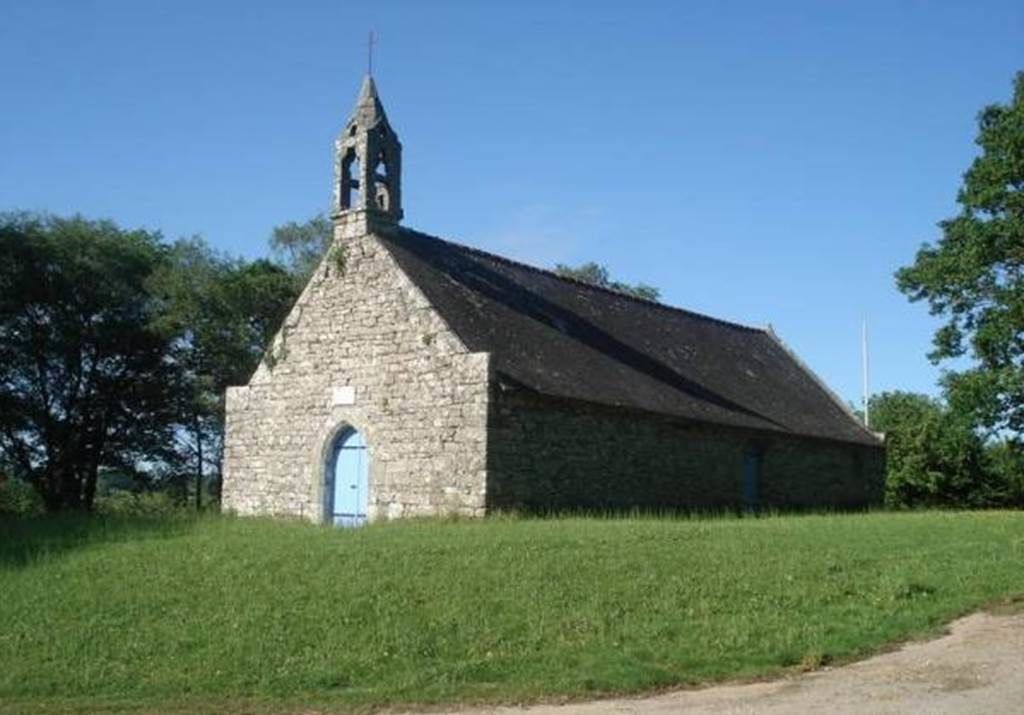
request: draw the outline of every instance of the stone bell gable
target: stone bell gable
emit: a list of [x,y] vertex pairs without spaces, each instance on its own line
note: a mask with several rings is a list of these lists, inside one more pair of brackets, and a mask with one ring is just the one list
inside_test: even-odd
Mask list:
[[[336,497],[347,495],[348,486],[362,491],[355,520],[447,513],[482,515],[485,507],[485,459],[488,377],[488,355],[469,351],[404,273],[379,238],[397,230],[401,216],[401,143],[388,121],[371,76],[364,80],[356,105],[335,142],[334,239],[247,386],[227,390],[223,506],[242,514],[283,514],[330,521]],[[335,448],[346,433],[358,433],[365,448],[363,481],[342,486],[333,480],[340,462]]]

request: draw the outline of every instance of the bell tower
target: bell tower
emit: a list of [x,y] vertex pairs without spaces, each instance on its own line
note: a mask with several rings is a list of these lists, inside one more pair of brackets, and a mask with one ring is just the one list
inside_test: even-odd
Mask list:
[[367,75],[364,79],[354,110],[335,143],[335,178],[332,214],[336,224],[349,224],[360,219],[377,223],[397,224],[403,216],[401,205],[401,144],[390,126],[379,98],[372,76]]

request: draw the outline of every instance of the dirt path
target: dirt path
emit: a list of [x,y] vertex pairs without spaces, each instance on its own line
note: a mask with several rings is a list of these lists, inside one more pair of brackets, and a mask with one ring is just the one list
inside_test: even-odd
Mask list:
[[678,691],[646,698],[609,700],[567,705],[543,705],[526,708],[497,708],[460,711],[465,715],[615,715],[634,713],[665,715],[671,713],[740,714],[824,713],[828,715],[910,713],[948,714],[983,713],[1024,713],[1024,614],[1000,615],[978,613],[952,623],[949,634],[932,641],[908,644],[901,649],[849,665],[765,683],[714,686],[698,690]]

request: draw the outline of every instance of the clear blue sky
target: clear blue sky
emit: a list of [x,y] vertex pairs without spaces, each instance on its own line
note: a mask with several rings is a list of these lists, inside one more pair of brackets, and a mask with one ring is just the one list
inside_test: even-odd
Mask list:
[[874,388],[933,391],[938,371],[925,358],[934,324],[923,305],[910,305],[894,288],[892,274],[923,242],[937,238],[936,222],[953,213],[961,173],[974,155],[975,114],[983,104],[1009,99],[1013,73],[1024,68],[1024,2],[540,2],[113,2],[5,1],[0,8],[0,209],[28,209],[111,218],[126,226],[159,229],[169,238],[199,233],[225,252],[261,255],[272,226],[326,209],[331,189],[331,144],[352,106],[365,65],[367,28],[380,36],[374,73],[387,111],[403,143],[406,225],[540,265],[597,259],[622,279],[659,285],[668,303],[747,323],[769,323],[842,397],[859,398],[859,318],[870,319]]

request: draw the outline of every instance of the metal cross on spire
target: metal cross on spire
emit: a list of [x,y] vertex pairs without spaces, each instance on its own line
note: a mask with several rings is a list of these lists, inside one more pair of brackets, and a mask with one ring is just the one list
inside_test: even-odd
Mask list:
[[368,35],[368,53],[367,58],[368,62],[367,69],[367,74],[372,76],[373,72],[373,50],[376,39],[374,31],[371,29]]

